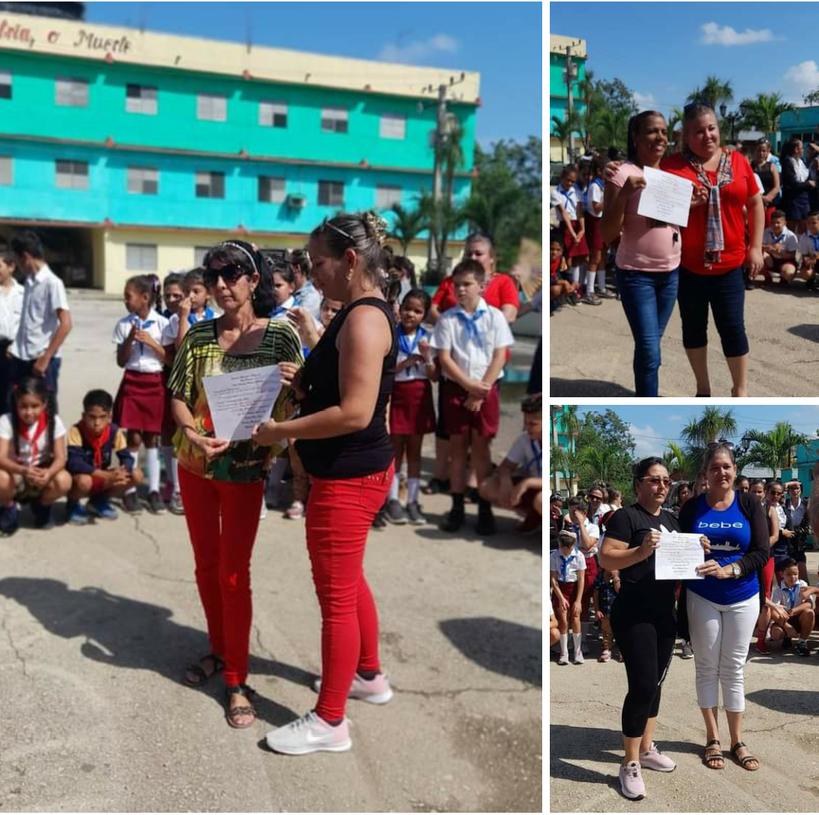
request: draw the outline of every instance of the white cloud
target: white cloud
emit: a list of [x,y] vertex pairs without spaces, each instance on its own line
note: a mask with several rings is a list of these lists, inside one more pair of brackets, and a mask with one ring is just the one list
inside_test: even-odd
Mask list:
[[406,63],[414,63],[426,60],[435,55],[443,53],[455,53],[459,50],[460,44],[456,39],[446,34],[439,33],[423,40],[414,40],[401,45],[394,43],[388,43],[384,45],[378,55],[378,59],[391,62]]
[[665,446],[664,437],[656,430],[652,426],[648,425],[641,427],[639,425],[631,424],[629,429],[635,441],[635,458],[639,460],[646,457],[660,455],[664,452]]
[[787,85],[783,86],[783,93],[788,101],[801,103],[804,95],[819,88],[819,65],[813,60],[806,60],[788,68],[782,76]]
[[702,35],[700,42],[707,45],[735,46],[774,41],[775,38],[771,30],[766,28],[758,30],[746,29],[742,32],[738,32],[732,26],[721,26],[714,22],[709,22],[701,25]]
[[653,94],[649,93],[644,94],[634,90],[632,94],[635,104],[639,110],[652,110],[656,108],[657,103]]

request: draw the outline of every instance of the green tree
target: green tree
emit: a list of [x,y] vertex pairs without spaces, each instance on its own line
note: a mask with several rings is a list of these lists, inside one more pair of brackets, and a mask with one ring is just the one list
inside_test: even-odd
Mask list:
[[681,431],[681,437],[692,446],[703,447],[712,442],[716,442],[721,438],[729,438],[737,433],[737,424],[730,409],[723,411],[716,406],[705,408],[701,417],[690,421]]
[[389,232],[389,236],[398,241],[401,246],[402,254],[406,255],[410,244],[428,227],[427,219],[425,214],[419,206],[414,209],[408,209],[396,202],[390,209],[394,216],[392,226]]
[[747,126],[757,128],[770,135],[776,132],[779,128],[779,118],[783,112],[796,109],[793,104],[786,102],[782,94],[777,92],[769,94],[759,93],[756,97],[743,100],[741,104],[745,109],[743,121]]
[[719,103],[723,101],[730,102],[733,100],[733,87],[730,80],[722,80],[718,77],[714,75],[708,75],[702,88],[696,88],[691,92],[687,98],[687,102],[703,102],[707,104],[717,111]]
[[770,468],[778,476],[783,468],[790,467],[793,461],[794,452],[797,445],[808,443],[808,437],[795,431],[793,427],[787,422],[778,422],[771,431],[765,432],[754,430],[749,431],[745,436],[753,443],[748,451],[742,458],[742,465],[753,464]]
[[666,451],[663,453],[671,478],[676,481],[686,480],[685,481],[693,480],[697,473],[699,468],[699,461],[692,453],[691,449],[685,449],[674,442],[668,442]]
[[578,467],[577,471],[581,486],[585,487],[598,480],[603,480],[626,494],[631,490],[631,475],[635,444],[629,426],[613,411],[608,409],[602,413],[591,411],[585,414],[578,430],[576,446],[578,457]]
[[593,143],[599,148],[615,147],[621,150],[625,150],[627,143],[627,134],[628,122],[631,114],[623,109],[604,108],[595,115],[591,127]]
[[578,131],[580,126],[579,115],[573,110],[570,117],[567,112],[563,118],[556,116],[551,117],[552,124],[551,133],[560,142],[562,149],[567,155],[570,161],[573,160],[573,156],[568,155],[570,135]]

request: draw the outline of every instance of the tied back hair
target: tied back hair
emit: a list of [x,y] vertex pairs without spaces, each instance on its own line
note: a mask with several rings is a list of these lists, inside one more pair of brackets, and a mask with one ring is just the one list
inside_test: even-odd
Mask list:
[[126,287],[132,288],[141,294],[149,295],[150,307],[159,311],[162,305],[162,284],[157,274],[147,274],[132,276],[126,282]]
[[664,116],[657,111],[651,110],[646,110],[632,116],[628,121],[627,134],[627,159],[633,163],[637,163],[637,146],[636,141],[645,120],[651,117],[659,117],[665,121]]
[[272,280],[272,267],[266,255],[262,255],[255,246],[245,241],[232,238],[211,248],[206,254],[202,264],[205,269],[209,268],[214,262],[227,266],[239,266],[248,278],[255,273],[259,273],[259,282],[253,294],[252,304],[255,317],[267,317],[275,307]]
[[12,440],[16,456],[20,455],[20,435],[21,423],[18,413],[18,404],[21,397],[29,395],[34,396],[42,402],[47,416],[46,445],[42,452],[41,461],[38,466],[47,467],[52,463],[54,454],[54,443],[55,421],[54,396],[48,389],[44,377],[30,375],[22,378],[12,391],[12,409],[10,415],[12,430]]

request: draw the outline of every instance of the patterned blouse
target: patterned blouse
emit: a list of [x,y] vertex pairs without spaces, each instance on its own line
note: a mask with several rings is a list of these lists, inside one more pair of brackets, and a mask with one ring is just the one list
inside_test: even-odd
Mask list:
[[[214,428],[202,380],[206,377],[286,362],[303,363],[300,338],[293,327],[285,321],[269,321],[260,344],[255,350],[240,354],[227,353],[218,343],[216,320],[205,320],[191,327],[176,355],[168,382],[168,388],[172,395],[183,400],[193,414],[193,424],[198,434],[214,437]],[[283,446],[262,447],[249,440],[233,442],[223,454],[208,462],[203,452],[189,441],[181,429],[177,429],[173,439],[179,465],[201,477],[234,482],[253,482],[264,478],[274,456],[282,452]],[[289,411],[291,388],[283,388],[273,408],[272,417],[280,421],[287,417]]]

